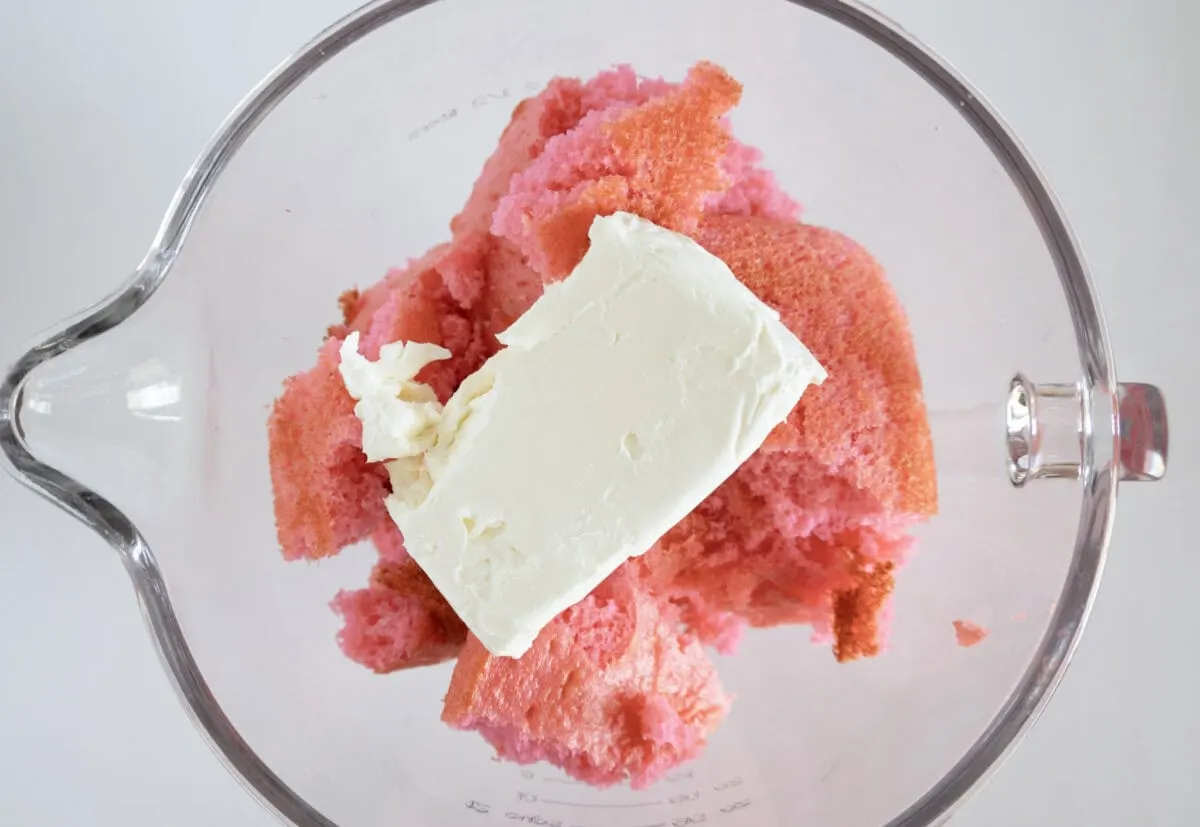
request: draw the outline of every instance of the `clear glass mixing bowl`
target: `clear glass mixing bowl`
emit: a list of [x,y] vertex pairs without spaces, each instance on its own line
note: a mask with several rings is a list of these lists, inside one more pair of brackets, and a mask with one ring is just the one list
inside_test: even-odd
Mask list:
[[[1037,714],[1060,677],[1084,623],[1102,566],[1119,479],[1156,479],[1166,467],[1166,424],[1161,395],[1152,387],[1117,383],[1101,316],[1080,255],[1045,183],[995,114],[945,64],[867,8],[840,0],[389,0],[369,5],[324,33],[247,97],[187,176],[144,263],[118,292],[21,355],[3,384],[0,445],[18,477],[102,534],[121,555],[169,673],[203,733],[253,793],[297,825],[484,825],[514,822],[571,827],[929,824],[938,821],[993,767]],[[264,420],[283,377],[309,365],[342,288],[368,282],[441,240],[516,102],[557,74],[587,76],[618,62],[676,79],[698,58],[722,62],[746,87],[735,121],[738,136],[762,148],[784,187],[807,206],[806,219],[848,232],[884,262],[911,320],[932,414],[942,513],[921,531],[919,552],[898,579],[891,650],[878,659],[840,666],[800,628],[756,632],[718,666],[739,702],[702,759],[648,791],[592,790],[547,769],[494,762],[482,738],[446,729],[437,719],[448,666],[378,677],[344,659],[333,642],[337,621],[325,604],[339,587],[363,583],[373,554],[363,547],[318,565],[286,565],[276,552]],[[973,649],[955,645],[956,618],[984,624],[992,634]]]

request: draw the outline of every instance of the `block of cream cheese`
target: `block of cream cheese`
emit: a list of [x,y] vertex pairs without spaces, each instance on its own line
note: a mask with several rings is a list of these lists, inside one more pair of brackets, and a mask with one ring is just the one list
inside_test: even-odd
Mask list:
[[[726,265],[690,239],[625,212],[593,220],[589,250],[569,278],[547,287],[544,295],[499,338],[505,347],[463,383],[439,414],[435,440],[420,454],[431,412],[429,395],[405,393],[423,408],[402,422],[400,444],[405,455],[388,464],[394,492],[386,502],[411,554],[470,629],[493,655],[520,656],[550,619],[583,598],[626,559],[642,554],[744,462],[796,405],[807,386],[824,381],[825,370],[771,309],[738,281]],[[409,362],[376,372],[398,386],[412,379],[413,366],[441,354],[393,349],[380,356]],[[359,381],[357,414],[374,432],[386,429],[379,416],[363,407],[373,394]]]

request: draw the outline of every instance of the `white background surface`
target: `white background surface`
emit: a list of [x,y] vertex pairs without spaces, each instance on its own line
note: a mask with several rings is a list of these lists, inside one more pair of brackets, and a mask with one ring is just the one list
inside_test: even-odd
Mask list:
[[[1180,825],[1200,823],[1200,805],[1192,800],[1200,775],[1200,619],[1195,610],[1200,558],[1183,519],[1200,497],[1196,471],[1200,402],[1196,364],[1200,220],[1200,51],[1200,4],[1188,0],[882,0],[876,4],[949,58],[997,105],[1029,147],[1057,189],[1089,256],[1108,316],[1122,378],[1164,386],[1172,415],[1171,473],[1161,485],[1124,487],[1106,580],[1092,624],[1061,690],[1023,747],[953,822],[957,825]],[[110,290],[139,260],[182,173],[228,110],[273,64],[353,5],[353,0],[164,0],[6,2],[0,3],[0,362],[8,362],[27,339]],[[202,827],[265,827],[272,822],[219,766],[184,717],[157,665],[120,565],[96,537],[6,479],[0,483],[0,824]]]

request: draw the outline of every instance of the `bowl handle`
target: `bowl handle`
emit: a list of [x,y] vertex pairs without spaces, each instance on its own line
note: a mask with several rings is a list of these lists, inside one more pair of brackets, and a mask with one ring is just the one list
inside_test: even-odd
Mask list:
[[[1087,455],[1086,442],[1092,437],[1084,389],[1081,384],[1035,384],[1019,373],[1011,381],[1006,406],[1007,468],[1010,481],[1018,488],[1033,479],[1065,478],[1078,479],[1081,475],[1081,458]],[[1117,390],[1115,411],[1119,476],[1122,481],[1157,481],[1165,475],[1168,453],[1168,427],[1164,396],[1156,386],[1138,383],[1121,383]]]
[[1156,386],[1138,383],[1121,383],[1118,389],[1118,426],[1120,477],[1124,481],[1158,481],[1165,475],[1168,455],[1168,423],[1164,394]]

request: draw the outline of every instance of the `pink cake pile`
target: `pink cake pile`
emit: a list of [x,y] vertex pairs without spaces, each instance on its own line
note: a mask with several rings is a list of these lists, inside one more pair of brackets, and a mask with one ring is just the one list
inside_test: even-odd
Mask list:
[[539,636],[530,651],[518,659],[494,657],[471,635],[458,657],[442,718],[458,728],[478,730],[504,757],[524,764],[546,759],[576,777],[602,786],[630,778],[635,787],[650,783],[681,762],[697,755],[706,737],[726,714],[730,702],[719,682],[713,662],[695,637],[680,633],[671,603],[657,599],[631,567],[622,567],[581,602],[562,613]]
[[[285,559],[319,559],[370,537],[380,556],[367,588],[338,594],[332,605],[345,622],[338,641],[348,657],[380,674],[457,658],[442,716],[450,726],[478,731],[503,757],[523,763],[546,760],[587,783],[644,786],[699,752],[730,706],[705,645],[728,654],[746,627],[807,623],[842,662],[880,652],[894,572],[913,542],[907,531],[937,510],[932,447],[914,351],[904,315],[880,267],[863,248],[838,233],[800,222],[800,206],[780,190],[755,149],[733,139],[727,115],[740,99],[741,86],[716,65],[700,63],[678,84],[638,77],[626,66],[588,80],[554,79],[542,93],[519,104],[463,209],[451,222],[451,239],[364,291],[351,290],[341,296],[342,322],[331,327],[313,368],[289,379],[269,418],[270,460],[280,545]],[[454,358],[429,365],[420,376],[444,400],[499,347],[495,337],[536,301],[544,284],[567,276],[585,252],[592,218],[625,210],[692,237],[725,261],[829,369],[825,384],[811,390],[756,454],[644,556],[626,563],[588,597],[556,618],[521,659],[494,657],[474,638],[411,558],[382,504],[389,491],[386,472],[362,457],[360,427],[338,373],[338,347],[351,330],[361,333],[361,352],[374,359],[382,345],[397,340],[432,342],[450,349]]]

